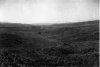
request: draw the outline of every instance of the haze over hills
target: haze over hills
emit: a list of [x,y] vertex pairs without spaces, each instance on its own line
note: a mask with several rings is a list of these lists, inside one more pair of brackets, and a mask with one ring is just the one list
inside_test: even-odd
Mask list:
[[78,22],[82,21],[93,20],[98,19],[99,11],[99,0],[0,0],[0,21],[7,21],[11,23],[19,23],[34,24],[51,24],[56,23],[71,22]]
[[[93,67],[95,66],[100,67],[98,66],[99,62],[99,59],[98,61],[99,55],[99,20],[94,20],[96,21],[78,22],[79,23],[64,24],[57,24],[45,26],[41,25],[40,26],[23,24],[5,23],[0,23],[0,47],[1,51],[0,53],[2,54],[6,52],[7,54],[7,51],[9,55],[7,55],[8,58],[9,56],[12,60],[15,59],[11,56],[13,55],[16,57],[20,58],[18,59],[17,59],[15,63],[13,62],[15,61],[10,61],[7,57],[4,61],[8,60],[9,62],[1,62],[3,63],[9,65],[7,66],[11,65],[13,66],[14,64],[18,66],[18,65],[22,66],[20,65],[29,66],[40,66],[38,65],[45,66],[70,66],[68,67],[75,66],[84,66],[88,67],[89,66]],[[7,56],[5,54],[4,57],[6,57]],[[2,50],[3,48],[3,52]]]

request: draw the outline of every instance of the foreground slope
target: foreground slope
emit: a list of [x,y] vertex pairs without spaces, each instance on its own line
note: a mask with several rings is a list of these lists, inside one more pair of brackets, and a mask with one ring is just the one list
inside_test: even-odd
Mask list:
[[[9,66],[16,67],[14,66],[24,67],[37,66],[41,67],[46,66],[46,67],[50,66],[54,66],[56,67],[60,66],[77,67],[99,67],[99,21],[97,20],[95,21],[90,21],[78,23],[66,24],[58,24],[46,26],[37,26],[18,24],[1,24],[0,27],[0,50],[1,48],[0,55],[0,65],[4,67],[7,66],[7,67]],[[17,60],[14,60],[15,59]]]

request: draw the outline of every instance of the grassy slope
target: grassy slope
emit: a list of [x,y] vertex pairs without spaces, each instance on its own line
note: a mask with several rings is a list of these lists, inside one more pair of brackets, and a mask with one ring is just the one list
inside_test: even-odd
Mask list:
[[[67,66],[74,67],[72,66],[80,67],[84,66],[82,67],[94,66],[98,67],[99,59],[98,61],[99,54],[98,56],[99,48],[99,22],[98,20],[96,21],[91,21],[80,23],[66,24],[62,24],[46,26],[37,26],[18,24],[1,24],[0,27],[0,44],[1,52],[0,50],[1,56],[1,60],[0,64],[3,66],[7,64],[9,67],[10,65],[15,66],[13,65],[17,66],[19,65],[20,67],[23,66],[43,66]],[[17,57],[18,58],[15,62],[13,59]],[[2,59],[3,57],[7,59],[4,60]],[[10,57],[13,61],[9,60]],[[9,43],[4,43],[7,42]],[[4,62],[7,61],[9,62]],[[5,49],[2,49],[3,48]]]
[[[23,42],[22,43],[20,47],[22,47],[23,48],[24,46],[24,50],[26,48],[27,50],[29,46],[29,50],[30,49],[41,47],[46,47],[50,46],[55,45],[55,42],[48,41],[47,39],[43,39],[39,33],[41,31],[40,27],[36,26],[27,25],[23,25],[17,24],[18,25],[14,24],[1,24],[0,27],[0,36],[1,34],[0,39],[2,43],[2,40],[5,40],[2,38],[7,38],[13,40],[11,39],[12,35],[13,35],[13,39],[15,34],[15,41],[17,36],[18,37],[22,40],[19,42]],[[8,36],[4,36],[4,37],[1,35],[7,35],[8,33]],[[11,37],[7,37],[10,35]],[[12,47],[15,46],[14,44]],[[9,48],[8,46],[7,48]]]

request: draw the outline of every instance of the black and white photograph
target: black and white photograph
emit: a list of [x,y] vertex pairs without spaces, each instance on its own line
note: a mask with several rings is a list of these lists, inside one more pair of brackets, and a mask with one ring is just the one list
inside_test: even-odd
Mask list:
[[99,18],[100,14],[99,13],[99,0],[0,0],[0,67],[99,67]]

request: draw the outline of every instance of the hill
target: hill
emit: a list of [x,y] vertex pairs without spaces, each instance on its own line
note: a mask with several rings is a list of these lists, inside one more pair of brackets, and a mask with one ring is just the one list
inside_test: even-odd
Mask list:
[[[96,21],[78,22],[79,23],[64,24],[57,24],[45,26],[42,25],[38,26],[23,24],[2,23],[0,23],[0,64],[2,67],[9,66],[16,67],[14,66],[21,67],[26,67],[35,66],[41,67],[46,66],[46,67],[50,66],[54,66],[56,67],[60,66],[67,67],[65,66],[72,67],[99,67],[99,20],[94,20]],[[14,60],[15,59],[17,60]]]

